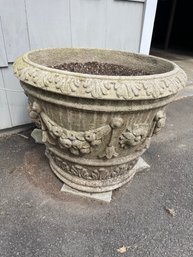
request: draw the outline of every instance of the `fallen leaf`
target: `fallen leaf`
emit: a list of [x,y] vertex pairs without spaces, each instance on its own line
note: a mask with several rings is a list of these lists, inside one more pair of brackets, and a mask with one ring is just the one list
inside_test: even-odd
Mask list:
[[170,215],[174,217],[176,214],[175,210],[172,208],[165,207],[165,209]]
[[117,248],[117,252],[121,253],[121,254],[126,252],[127,250],[128,249],[124,246],[120,247],[118,250]]

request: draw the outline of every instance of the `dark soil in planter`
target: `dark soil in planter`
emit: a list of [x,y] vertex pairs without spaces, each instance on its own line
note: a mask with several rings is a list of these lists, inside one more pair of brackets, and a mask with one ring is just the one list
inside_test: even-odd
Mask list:
[[136,76],[145,75],[149,75],[151,74],[146,71],[142,71],[144,70],[130,68],[125,66],[121,65],[106,63],[91,62],[81,63],[74,62],[70,63],[64,63],[59,65],[51,66],[49,67],[52,68],[58,69],[60,70],[64,70],[72,72],[76,72],[80,73],[98,75],[119,76]]

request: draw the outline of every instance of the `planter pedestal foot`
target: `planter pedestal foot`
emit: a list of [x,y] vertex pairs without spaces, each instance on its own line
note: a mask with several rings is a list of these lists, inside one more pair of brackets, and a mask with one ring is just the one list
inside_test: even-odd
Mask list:
[[110,202],[112,199],[112,191],[103,192],[99,193],[92,193],[80,191],[72,188],[65,184],[64,183],[61,189],[62,192],[71,194],[84,197],[102,201],[106,202]]
[[[62,192],[84,197],[102,201],[106,202],[110,202],[112,199],[112,194],[113,190],[105,192],[97,193],[92,193],[80,191],[73,188],[65,184],[64,183],[61,189]],[[134,167],[133,168],[131,172],[132,176],[130,178],[127,182],[129,182],[132,178],[137,172],[141,172],[148,171],[150,168],[150,166],[140,157],[138,161]]]

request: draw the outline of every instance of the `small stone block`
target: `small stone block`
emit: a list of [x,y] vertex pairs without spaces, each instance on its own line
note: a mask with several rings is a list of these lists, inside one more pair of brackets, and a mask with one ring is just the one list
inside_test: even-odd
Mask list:
[[150,169],[150,165],[146,162],[145,162],[143,158],[140,157],[138,160],[138,161],[134,167],[134,168],[136,171],[136,173],[141,172],[148,171]]
[[97,193],[92,193],[80,191],[72,188],[65,184],[64,183],[61,189],[62,192],[64,192],[72,194],[79,196],[90,198],[97,200],[103,201],[106,202],[110,202],[112,198],[112,191]]
[[33,139],[34,139],[36,143],[43,144],[42,139],[42,133],[41,129],[38,129],[36,128],[32,131],[31,136]]

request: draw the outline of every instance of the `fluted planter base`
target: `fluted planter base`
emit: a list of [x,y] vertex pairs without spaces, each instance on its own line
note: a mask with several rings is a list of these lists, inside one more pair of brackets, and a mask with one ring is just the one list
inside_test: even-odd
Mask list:
[[[65,183],[64,183],[61,189],[61,193],[62,192],[78,196],[89,198],[106,202],[111,202],[113,190],[109,191],[101,192],[88,192],[82,191],[75,189],[76,185],[77,184],[69,186]],[[149,171],[150,167],[144,160],[140,157],[136,164],[130,172],[129,172],[131,176],[130,175],[130,180],[128,177],[128,180],[124,183],[121,186],[125,184],[131,180],[136,173],[140,172],[144,172]],[[58,177],[58,174],[57,175]],[[67,182],[68,184],[68,181]]]
[[135,159],[132,159],[127,157],[118,159],[104,163],[106,164],[94,161],[88,162],[88,160],[84,159],[80,161],[78,158],[70,158],[62,154],[56,150],[47,148],[46,152],[46,156],[48,157],[51,169],[62,181],[71,187],[81,191],[88,192],[104,192],[113,190],[120,187],[129,181],[133,177],[136,172],[135,166],[137,167],[138,158],[135,156],[131,157]]

